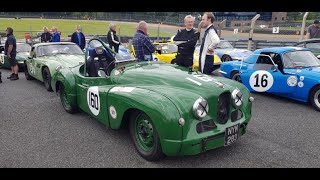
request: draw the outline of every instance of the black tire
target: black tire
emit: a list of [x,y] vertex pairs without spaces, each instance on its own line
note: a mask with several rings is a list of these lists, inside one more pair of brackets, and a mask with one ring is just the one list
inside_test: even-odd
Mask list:
[[77,112],[78,112],[78,108],[69,104],[67,98],[67,97],[64,86],[61,82],[59,86],[58,85],[59,96],[63,107],[68,113],[73,114]]
[[223,57],[221,59],[222,62],[225,62],[232,61],[232,58],[228,55],[223,55]]
[[229,78],[238,82],[242,83],[239,71],[233,71],[231,75],[231,78]]
[[31,76],[28,71],[27,65],[25,65],[24,69],[24,73],[27,80],[34,80],[34,77]]
[[314,108],[318,111],[320,111],[320,86],[318,86],[316,87],[311,90],[309,100]]
[[175,59],[174,58],[171,62],[171,64],[174,64],[175,63]]
[[51,77],[52,79],[49,69],[46,67],[45,67],[42,72],[43,81],[46,89],[49,91],[52,91],[51,82]]
[[[148,161],[156,161],[160,160],[165,157],[165,156],[162,151],[160,140],[159,136],[150,118],[144,113],[140,111],[135,111],[130,115],[129,124],[129,130],[131,138],[135,147],[135,148],[139,154],[141,156]],[[148,133],[144,131],[149,131],[151,130],[152,132],[152,137],[148,139],[152,139],[152,147],[146,147],[151,149],[147,151],[146,151],[141,143],[141,139],[140,141],[139,136],[141,137],[143,132]],[[146,119],[142,121],[147,121],[151,123],[147,123],[143,122],[145,124],[147,124],[149,130],[141,129],[141,134],[136,131],[137,126],[141,125],[142,126],[140,123],[141,119]],[[149,133],[147,137],[151,137]],[[146,144],[148,143],[143,143]]]

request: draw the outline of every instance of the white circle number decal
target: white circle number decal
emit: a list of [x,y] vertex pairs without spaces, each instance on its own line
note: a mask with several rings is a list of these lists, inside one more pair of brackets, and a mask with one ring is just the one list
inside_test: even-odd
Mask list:
[[114,119],[116,119],[117,115],[117,114],[116,110],[114,106],[110,106],[109,110],[110,112],[111,117]]
[[4,56],[2,55],[0,55],[0,60],[1,64],[2,64],[6,63],[4,61]]
[[250,78],[249,82],[252,89],[258,92],[264,92],[268,90],[272,87],[274,81],[273,77],[268,71],[261,70],[254,72],[250,77]]
[[93,87],[90,87],[87,92],[87,100],[89,108],[93,114],[97,116],[99,114],[100,110],[100,105],[99,90],[97,86]]

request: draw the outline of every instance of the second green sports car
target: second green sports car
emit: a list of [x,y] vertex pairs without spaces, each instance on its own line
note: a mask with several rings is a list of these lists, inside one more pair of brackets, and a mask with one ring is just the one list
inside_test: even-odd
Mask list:
[[[24,61],[27,60],[30,53],[31,47],[29,44],[25,43],[17,43],[16,50],[17,51],[16,58],[19,68],[20,71],[22,71],[24,67]],[[10,69],[10,64],[7,57],[4,53],[4,46],[1,46],[0,44],[0,66],[3,68]]]
[[[138,153],[144,158],[150,161],[159,160],[164,156],[193,155],[201,153],[211,149],[230,145],[246,132],[247,126],[251,118],[252,98],[247,88],[240,83],[221,77],[210,77],[199,72],[190,72],[188,68],[161,62],[134,62],[121,66],[110,66],[114,61],[100,69],[105,60],[104,53],[107,48],[101,41],[101,45],[87,50],[86,56],[91,53],[91,59],[97,58],[96,65],[101,67],[95,69],[100,72],[98,77],[89,75],[87,62],[71,68],[59,68],[53,77],[51,85],[54,91],[59,94],[63,108],[70,113],[75,113],[79,109],[89,114],[109,128],[118,130],[122,125],[127,125],[134,145]],[[100,54],[98,58],[93,55],[93,51]]]
[[27,80],[36,79],[43,82],[45,86],[48,91],[52,91],[51,82],[51,76],[55,73],[57,68],[63,68],[72,67],[80,64],[84,62],[84,53],[77,44],[69,42],[56,42],[52,43],[42,43],[36,44],[32,47],[29,58],[25,61],[25,75]]

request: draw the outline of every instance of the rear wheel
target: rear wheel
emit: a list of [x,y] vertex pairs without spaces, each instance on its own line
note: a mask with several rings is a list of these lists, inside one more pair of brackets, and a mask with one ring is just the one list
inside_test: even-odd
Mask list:
[[145,159],[149,161],[156,161],[161,159],[165,156],[162,152],[160,141],[158,134],[156,129],[152,123],[150,118],[144,113],[140,111],[134,111],[134,113],[130,115],[129,126],[129,131],[136,150],[137,150],[140,155],[141,156]]
[[228,55],[224,55],[221,59],[222,62],[225,62],[232,61],[232,58]]
[[231,78],[231,79],[237,81],[241,83],[242,81],[241,82],[241,77],[239,71],[234,71],[233,73],[232,71]]
[[67,94],[65,90],[64,85],[61,83],[60,82],[59,89],[59,94],[62,105],[67,112],[72,114],[77,112],[78,108],[77,110],[77,107],[70,105],[70,104],[67,98]]
[[175,59],[174,58],[171,62],[171,64],[174,64],[175,63]]
[[27,80],[34,80],[34,76],[33,78],[28,71],[27,65],[25,65],[24,69],[24,73]]
[[43,79],[45,87],[48,91],[52,91],[51,82],[51,75],[49,70],[46,66],[43,70],[42,75],[43,75]]
[[310,94],[310,98],[309,99],[312,105],[316,110],[320,111],[320,86],[316,86],[318,87],[313,88]]

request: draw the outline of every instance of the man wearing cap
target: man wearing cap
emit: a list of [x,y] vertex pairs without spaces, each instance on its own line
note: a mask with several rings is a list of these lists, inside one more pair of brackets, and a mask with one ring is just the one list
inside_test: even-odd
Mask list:
[[13,34],[13,29],[10,27],[9,27],[6,29],[7,39],[5,43],[5,55],[7,55],[11,68],[12,73],[8,79],[13,80],[17,80],[19,79],[18,74],[18,65],[16,59],[16,40]]
[[307,33],[305,39],[307,39],[320,38],[320,20],[316,20],[315,19],[314,24],[310,25],[308,28]]

